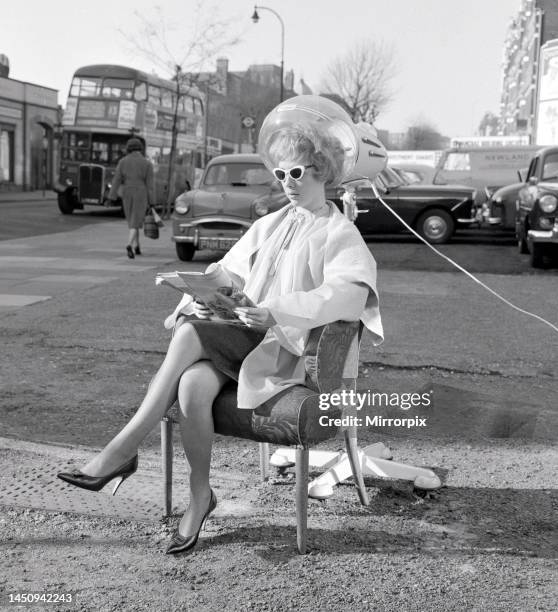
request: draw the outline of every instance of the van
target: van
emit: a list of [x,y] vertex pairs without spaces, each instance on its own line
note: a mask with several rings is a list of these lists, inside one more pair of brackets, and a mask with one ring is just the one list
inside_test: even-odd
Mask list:
[[490,147],[463,147],[447,149],[443,153],[436,167],[433,183],[441,185],[450,184],[458,184],[470,186],[477,189],[478,199],[477,204],[481,203],[487,199],[493,191],[501,187],[518,181],[518,171],[524,171],[529,165],[531,159],[541,147],[524,145],[522,146]]

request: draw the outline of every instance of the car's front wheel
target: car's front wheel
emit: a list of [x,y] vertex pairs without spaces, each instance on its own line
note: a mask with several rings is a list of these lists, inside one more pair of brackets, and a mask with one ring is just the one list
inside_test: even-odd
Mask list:
[[543,245],[534,243],[531,245],[530,256],[530,261],[531,267],[536,268],[545,268],[545,251]]
[[183,243],[177,242],[175,245],[178,258],[182,261],[191,261],[193,258],[196,250],[193,244],[189,243]]
[[451,215],[443,209],[432,209],[426,211],[419,216],[416,225],[417,232],[430,243],[438,244],[448,242],[453,235],[455,230],[455,223]]
[[526,233],[525,228],[523,224],[517,226],[516,233],[517,242],[518,250],[520,254],[528,254],[529,252],[528,245],[526,239]]

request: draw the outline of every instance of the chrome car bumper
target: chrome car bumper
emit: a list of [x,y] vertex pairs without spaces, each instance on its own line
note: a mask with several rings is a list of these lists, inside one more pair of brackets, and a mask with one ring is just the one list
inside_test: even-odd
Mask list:
[[501,225],[502,223],[502,218],[500,217],[490,217],[490,215],[487,219],[488,223],[491,225]]
[[538,243],[547,243],[558,244],[558,218],[551,230],[528,230],[527,235],[527,240]]
[[[195,248],[199,249],[204,248],[221,248],[228,249],[244,235],[253,222],[252,220],[233,218],[225,218],[218,216],[213,217],[205,217],[198,219],[190,219],[182,221],[175,218],[173,220],[173,233],[172,240],[176,242],[193,244]],[[220,224],[219,228],[211,227],[211,224]]]

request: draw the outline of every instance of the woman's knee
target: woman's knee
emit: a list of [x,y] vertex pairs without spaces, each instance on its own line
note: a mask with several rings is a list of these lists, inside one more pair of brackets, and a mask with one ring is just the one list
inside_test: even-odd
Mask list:
[[213,402],[218,394],[224,383],[226,377],[219,372],[208,361],[203,361],[195,364],[186,370],[182,375],[179,382],[178,391],[178,399],[181,412],[186,418],[191,410],[211,410]]

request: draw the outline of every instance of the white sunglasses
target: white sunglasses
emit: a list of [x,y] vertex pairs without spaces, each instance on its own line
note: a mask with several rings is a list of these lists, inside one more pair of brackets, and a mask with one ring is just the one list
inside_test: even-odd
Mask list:
[[313,167],[313,163],[309,165],[299,165],[295,166],[288,170],[277,168],[273,168],[273,174],[275,178],[282,182],[286,181],[288,176],[295,180],[301,180],[304,175],[307,168]]

